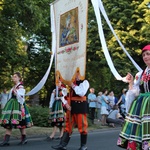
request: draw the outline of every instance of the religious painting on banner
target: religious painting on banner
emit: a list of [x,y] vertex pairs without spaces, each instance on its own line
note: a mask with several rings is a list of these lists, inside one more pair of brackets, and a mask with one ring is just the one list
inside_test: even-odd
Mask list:
[[80,75],[83,80],[85,78],[86,60],[86,51],[87,31],[87,24],[88,4],[88,0],[58,0],[53,3],[54,9],[55,22],[56,30],[56,67],[56,84],[57,84],[59,80],[68,85],[69,85],[74,81],[76,72],[77,73],[78,71]]

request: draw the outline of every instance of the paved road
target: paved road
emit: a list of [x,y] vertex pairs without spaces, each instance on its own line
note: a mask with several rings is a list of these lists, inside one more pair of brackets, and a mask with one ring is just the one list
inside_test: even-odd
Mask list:
[[[106,130],[100,130],[90,131],[88,136],[88,140],[87,147],[88,145],[88,150],[122,150],[122,149],[116,146],[116,143],[120,129],[108,129]],[[0,147],[0,150],[53,150],[51,147],[52,145],[56,145],[60,142],[57,140],[55,140],[51,142],[44,141],[44,139],[47,137],[37,137],[35,138],[29,138],[27,144],[23,146],[19,146],[16,144],[20,141],[18,140],[11,140],[10,143],[11,145],[7,147]],[[79,139],[80,141],[79,134],[74,132],[68,145],[68,146],[67,150],[78,150],[80,143]]]

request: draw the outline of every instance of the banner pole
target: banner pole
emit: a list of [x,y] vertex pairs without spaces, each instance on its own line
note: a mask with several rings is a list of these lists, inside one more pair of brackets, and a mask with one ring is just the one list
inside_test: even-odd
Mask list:
[[[66,113],[67,118],[65,119],[69,119],[68,120],[69,134],[70,136],[72,131],[71,126],[71,110],[67,110],[67,115]],[[69,106],[71,107],[71,87],[69,85],[68,89],[69,88],[68,90],[69,92],[67,100]]]

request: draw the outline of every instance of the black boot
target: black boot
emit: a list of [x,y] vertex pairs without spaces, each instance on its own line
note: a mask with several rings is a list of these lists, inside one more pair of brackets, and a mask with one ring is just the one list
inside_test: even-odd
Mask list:
[[63,136],[62,137],[59,145],[53,146],[52,147],[53,149],[60,150],[66,150],[67,148],[66,147],[70,139],[69,133],[68,132],[64,132]]
[[22,145],[27,144],[27,140],[26,135],[22,135],[21,140],[21,142],[17,145]]
[[4,138],[4,140],[0,145],[0,147],[7,146],[9,146],[9,142],[8,144],[10,137],[10,135],[6,134]]
[[80,135],[81,143],[81,148],[80,146],[79,150],[87,150],[86,141],[87,143],[87,134],[82,134]]

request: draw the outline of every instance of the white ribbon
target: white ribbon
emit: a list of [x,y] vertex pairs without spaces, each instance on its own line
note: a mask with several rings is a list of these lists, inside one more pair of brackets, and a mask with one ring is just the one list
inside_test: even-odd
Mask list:
[[[112,61],[109,53],[107,47],[103,31],[101,19],[100,13],[99,9],[100,9],[104,17],[112,32],[116,38],[119,44],[122,48],[123,50],[132,62],[137,69],[137,70],[141,71],[142,70],[136,63],[129,54],[126,50],[122,44],[114,31],[112,26],[111,25],[104,8],[102,3],[101,0],[92,0],[92,2],[94,9],[97,20],[98,25],[98,29],[101,43],[103,48],[105,57],[111,71],[117,80],[123,80],[123,79],[119,74],[115,68]],[[38,92],[44,85],[49,75],[56,50],[56,36],[55,21],[53,4],[51,4],[51,23],[52,41],[52,53],[49,66],[44,76],[41,80],[31,91],[26,94],[26,96],[32,95]]]
[[115,68],[110,56],[109,52],[107,48],[106,41],[105,39],[103,30],[102,25],[101,19],[100,12],[101,11],[106,21],[112,32],[116,38],[119,44],[122,48],[123,50],[129,58],[138,71],[141,71],[142,70],[132,58],[126,50],[122,44],[114,31],[112,26],[111,25],[109,20],[102,3],[101,0],[92,0],[92,4],[94,8],[95,13],[98,25],[98,28],[101,44],[104,52],[105,58],[111,71],[117,80],[121,80],[125,81],[125,79],[121,77]]
[[138,65],[133,59],[124,47],[123,45],[116,34],[110,22],[105,10],[101,0],[98,0],[99,5],[99,9],[100,9],[108,25],[114,35],[118,42],[121,47],[126,54],[133,64],[138,71],[142,71],[142,70]]
[[99,4],[97,0],[92,0],[92,2],[94,9],[98,25],[98,29],[101,43],[102,45],[102,49],[103,47],[105,57],[110,69],[111,69],[111,71],[117,80],[122,80],[122,78],[117,71],[114,66],[109,53],[107,48],[105,39],[102,26],[101,18],[99,8]]
[[53,5],[51,5],[51,10],[50,8],[51,12],[51,25],[52,39],[52,53],[49,66],[44,76],[41,80],[31,91],[26,94],[26,96],[32,95],[36,93],[40,90],[41,90],[41,89],[44,85],[49,75],[51,68],[53,60],[55,55],[56,49],[56,32],[55,27],[54,12]]

